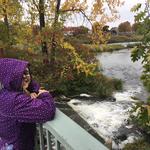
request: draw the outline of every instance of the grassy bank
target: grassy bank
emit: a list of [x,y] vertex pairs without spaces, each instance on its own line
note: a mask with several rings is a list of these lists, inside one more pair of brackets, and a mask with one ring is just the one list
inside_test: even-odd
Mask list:
[[87,46],[91,49],[93,50],[91,51],[97,52],[95,53],[108,52],[116,51],[124,49],[129,49],[134,47],[140,44],[138,43],[134,43],[136,44],[129,44],[126,46],[119,44],[112,44],[114,45],[105,44],[101,45],[87,44],[85,45]]
[[110,52],[123,49],[125,48],[125,46],[117,44],[118,45],[99,45],[101,46],[97,45],[89,45],[89,46],[93,51],[97,53],[102,52]]
[[[142,35],[130,34],[128,35],[111,35],[110,40],[109,38],[108,43],[113,43],[128,42],[136,42],[141,41],[143,37]],[[91,44],[93,43],[92,36],[89,34],[80,34],[76,35],[69,35],[65,36],[65,40],[67,41],[69,40],[70,42],[70,40],[76,43],[85,44]]]
[[126,42],[137,42],[142,40],[143,36],[141,35],[131,34],[133,35],[117,35],[111,36],[111,37],[108,42],[109,43],[113,43]]

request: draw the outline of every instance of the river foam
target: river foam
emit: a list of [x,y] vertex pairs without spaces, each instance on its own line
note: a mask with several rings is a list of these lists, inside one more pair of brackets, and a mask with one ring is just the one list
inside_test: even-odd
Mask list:
[[118,93],[120,92],[114,93],[114,98],[115,96],[116,100],[115,102],[101,101],[102,102],[99,101],[91,103],[90,101],[84,101],[76,99],[73,99],[69,102],[68,103],[83,119],[87,121],[90,126],[103,138],[106,142],[112,140],[112,143],[113,149],[122,149],[126,143],[131,143],[136,139],[135,135],[131,134],[127,135],[127,139],[119,142],[121,143],[116,143],[114,139],[115,139],[117,134],[118,134],[118,130],[122,127],[124,127],[128,128],[127,124],[130,114],[130,110],[132,109],[134,100],[130,97],[132,97],[134,93],[134,91],[125,91],[127,92]]

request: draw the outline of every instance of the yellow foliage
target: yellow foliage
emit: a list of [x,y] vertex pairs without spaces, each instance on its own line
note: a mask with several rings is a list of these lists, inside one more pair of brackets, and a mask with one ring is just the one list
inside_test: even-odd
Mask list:
[[[68,18],[68,17],[78,13],[82,14],[84,19],[86,18],[90,23],[92,27],[94,23],[97,22],[100,24],[100,28],[96,29],[92,36],[93,41],[98,44],[99,43],[106,43],[109,37],[109,35],[104,35],[102,31],[102,27],[109,21],[111,21],[116,18],[117,11],[117,7],[121,6],[123,0],[106,0],[108,1],[100,0],[94,0],[90,1],[84,0],[69,0],[61,1],[60,6],[59,12],[60,13],[56,12],[56,8],[57,4],[58,1],[54,0],[44,1],[44,8],[46,20],[46,25],[48,26],[53,25],[55,19],[54,18],[58,15],[59,18],[57,24],[60,23],[64,23]],[[36,22],[38,19],[38,8],[37,9],[36,6],[38,7],[39,2],[39,0],[34,0],[35,3],[34,4],[32,0],[29,0],[26,2],[29,8],[29,16],[30,14],[32,24],[36,23]],[[55,34],[55,40],[58,44],[64,40],[59,38],[60,31],[58,35],[57,34],[54,28],[53,31]],[[47,37],[43,40],[47,41]]]
[[3,19],[6,14],[10,20],[8,21],[13,22],[15,22],[19,21],[22,15],[23,15],[22,8],[19,2],[17,1],[19,0],[0,0],[0,19]]
[[[97,65],[95,63],[89,64],[84,62],[76,51],[74,47],[70,44],[66,42],[63,42],[65,43],[61,43],[63,44],[61,45],[64,50],[68,50],[68,55],[70,55],[72,59],[73,70],[74,69],[76,69],[78,74],[82,72],[85,73],[86,76],[90,75],[94,75],[94,71],[95,71]],[[61,74],[61,77],[64,77],[65,74],[67,69],[67,65],[66,68],[65,66]]]
[[148,115],[150,118],[150,106],[148,104],[147,107]]
[[69,10],[73,10],[74,12],[75,9],[78,10],[76,9],[80,10],[84,10],[88,8],[87,5],[87,0],[81,0],[83,1],[79,0],[66,0],[62,5],[62,6],[61,10],[64,11]]
[[63,4],[62,2],[61,11],[64,12],[69,12],[71,15],[76,12],[82,12],[83,16],[87,18],[87,20],[91,22],[92,25],[95,21],[102,23],[105,25],[107,22],[115,20],[117,17],[118,19],[117,12],[117,7],[121,7],[119,6],[123,5],[124,0],[106,0],[108,1],[100,0],[95,0],[91,1],[83,0],[66,0]]
[[93,40],[95,44],[105,44],[108,40],[110,38],[110,34],[108,33],[103,32],[103,28],[104,26],[103,22],[95,22],[94,24],[93,22],[92,31],[92,40]]
[[32,48],[29,47],[28,50],[29,53],[32,53],[33,52]]

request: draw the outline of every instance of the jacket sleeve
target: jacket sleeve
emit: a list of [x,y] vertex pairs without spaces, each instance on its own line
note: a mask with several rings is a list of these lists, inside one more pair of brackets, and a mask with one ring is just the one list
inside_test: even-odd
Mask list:
[[36,81],[32,80],[30,84],[29,85],[29,86],[27,90],[32,93],[33,92],[38,93],[38,92],[40,88],[40,86]]
[[51,95],[47,92],[41,94],[35,99],[31,99],[31,97],[23,93],[18,95],[15,100],[14,112],[16,120],[20,122],[40,123],[44,123],[44,122],[52,120],[54,117],[56,108],[55,107],[54,101]]

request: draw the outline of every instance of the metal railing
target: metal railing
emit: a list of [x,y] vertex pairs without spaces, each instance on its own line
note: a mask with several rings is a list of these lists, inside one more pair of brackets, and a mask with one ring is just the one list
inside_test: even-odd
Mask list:
[[96,139],[85,130],[63,113],[58,109],[56,111],[55,119],[46,123],[42,125],[39,125],[38,129],[39,133],[40,145],[40,150],[108,150],[108,148],[104,146],[101,142]]

